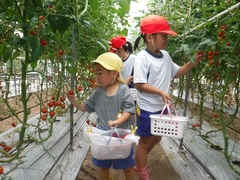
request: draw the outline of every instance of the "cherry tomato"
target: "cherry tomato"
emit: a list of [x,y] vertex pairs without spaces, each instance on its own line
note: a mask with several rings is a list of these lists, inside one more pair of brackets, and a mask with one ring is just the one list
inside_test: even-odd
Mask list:
[[45,114],[48,112],[47,108],[43,107],[41,110],[42,113]]
[[55,104],[55,102],[54,101],[50,101],[48,104],[48,108],[49,106],[50,108],[54,106]]
[[60,57],[63,53],[63,51],[61,50],[60,51],[59,49],[58,54]]
[[4,169],[1,165],[0,168],[0,175],[4,173]]
[[36,31],[35,30],[31,30],[30,33],[30,35],[34,36],[36,33]]
[[41,115],[41,119],[42,121],[46,121],[47,117],[47,115]]
[[78,86],[77,89],[79,92],[82,91],[83,87],[82,89],[82,86]]
[[61,96],[59,100],[62,102],[66,101],[65,100],[65,97],[63,97]]
[[12,127],[16,127],[16,125],[14,122],[12,123],[11,124]]
[[52,111],[48,114],[52,117],[54,117],[56,113],[53,111]]
[[61,107],[63,109],[67,108],[66,107],[66,104],[62,104]]
[[56,101],[55,104],[57,106],[61,106],[62,104],[62,102],[60,101]]
[[70,90],[68,90],[67,95],[74,95],[74,91]]
[[46,46],[48,43],[48,41],[46,40],[40,40],[40,42],[42,46]]
[[44,18],[45,17],[41,15],[40,17],[39,15],[39,20],[43,20]]

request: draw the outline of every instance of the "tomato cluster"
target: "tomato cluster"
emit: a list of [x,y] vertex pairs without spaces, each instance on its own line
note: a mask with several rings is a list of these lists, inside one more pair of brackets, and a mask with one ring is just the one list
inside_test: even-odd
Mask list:
[[66,98],[62,96],[58,98],[60,99],[58,100],[57,101],[55,95],[52,95],[52,96],[51,100],[47,103],[47,107],[43,106],[41,109],[41,119],[42,121],[46,121],[48,119],[49,122],[53,122],[54,120],[53,118],[57,115],[58,115],[62,114],[66,107],[66,103],[65,102]]
[[2,148],[5,152],[9,152],[12,148],[12,146],[9,146],[4,143],[0,143],[0,150]]

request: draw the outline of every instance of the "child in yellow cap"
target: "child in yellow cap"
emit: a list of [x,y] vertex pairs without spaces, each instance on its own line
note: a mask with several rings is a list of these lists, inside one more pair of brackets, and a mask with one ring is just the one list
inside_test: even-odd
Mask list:
[[[76,98],[72,95],[68,95],[69,101],[77,108],[81,111],[90,113],[95,111],[98,117],[96,121],[97,127],[102,130],[109,130],[113,126],[120,128],[129,129],[133,123],[131,115],[135,114],[135,105],[129,89],[124,79],[120,73],[123,66],[123,63],[119,56],[111,52],[107,52],[99,56],[96,60],[92,61],[94,68],[96,76],[96,80],[99,87],[83,102],[79,104]],[[134,154],[133,147],[130,154],[126,159],[103,160],[99,160],[93,157],[93,164],[98,167],[99,176],[99,180],[107,180],[109,176],[109,170],[112,166],[115,169],[123,169],[125,176],[126,180],[131,180],[135,179],[133,152]],[[117,114],[122,110],[122,114],[117,120],[116,118]]]
[[142,38],[146,46],[146,48],[138,53],[135,60],[134,71],[134,83],[135,87],[138,91],[137,108],[137,127],[138,125],[137,133],[140,137],[136,152],[136,164],[135,168],[137,173],[139,174],[140,180],[150,180],[150,176],[147,164],[147,156],[148,154],[156,144],[160,142],[162,136],[156,136],[151,134],[150,121],[149,115],[154,114],[159,114],[165,104],[169,103],[171,99],[169,95],[170,83],[173,78],[177,78],[186,74],[196,65],[198,64],[203,57],[203,51],[194,55],[195,62],[189,62],[181,67],[173,62],[169,54],[165,49],[167,44],[168,35],[176,36],[178,34],[171,30],[167,20],[163,16],[155,15],[149,15],[142,20],[140,24],[141,36],[135,40],[134,50],[136,49],[141,38]]

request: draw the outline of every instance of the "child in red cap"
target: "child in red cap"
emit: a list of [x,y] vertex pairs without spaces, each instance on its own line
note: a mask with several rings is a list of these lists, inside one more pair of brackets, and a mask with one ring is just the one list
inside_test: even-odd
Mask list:
[[203,57],[203,52],[194,55],[195,62],[189,62],[181,67],[173,62],[169,54],[165,49],[166,45],[167,45],[168,35],[176,36],[178,34],[171,30],[167,21],[163,16],[155,15],[150,15],[143,19],[140,24],[141,36],[135,40],[134,50],[136,49],[141,38],[143,38],[146,48],[138,53],[136,59],[134,67],[134,81],[135,87],[138,91],[137,108],[137,127],[138,125],[137,133],[140,137],[140,139],[136,151],[136,161],[135,170],[139,175],[141,180],[150,180],[150,176],[147,164],[147,156],[148,154],[156,144],[160,142],[162,136],[155,136],[150,133],[150,120],[149,116],[152,114],[160,114],[163,106],[168,103],[171,99],[168,93],[169,93],[170,83],[172,78],[177,78],[186,74],[196,65],[198,64]]
[[128,42],[124,36],[114,36],[110,41],[110,47],[111,45],[110,51],[118,55],[122,60],[124,64],[121,73],[123,77],[126,81],[129,87],[130,88],[134,88],[133,81],[133,74],[135,59],[136,56],[133,53],[133,49],[132,45],[129,41]]

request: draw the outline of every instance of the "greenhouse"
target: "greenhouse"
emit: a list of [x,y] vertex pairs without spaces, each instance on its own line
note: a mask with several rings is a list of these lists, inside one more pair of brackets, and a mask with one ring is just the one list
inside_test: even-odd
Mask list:
[[[0,180],[7,180],[121,180],[170,180],[240,180],[240,11],[240,3],[236,0],[184,0],[180,1],[168,0],[23,0],[0,0],[0,7],[0,143]],[[125,78],[123,71],[132,54],[135,59],[129,78]],[[159,67],[153,59],[170,61],[169,66]],[[125,91],[123,97],[110,101],[120,90]],[[114,78],[109,82],[101,79],[105,72],[109,73],[107,79]],[[134,120],[125,128],[121,128],[128,118]],[[101,124],[101,116],[110,117]],[[127,157],[121,154],[128,146]],[[106,91],[107,98],[102,97],[101,90]],[[142,125],[152,133],[146,135]],[[147,125],[141,122],[144,118],[149,120]],[[108,157],[97,156],[102,151]],[[122,168],[115,168],[121,160]],[[104,145],[104,150],[99,146],[102,141]],[[112,163],[109,169],[105,162]],[[117,101],[129,104],[120,105]],[[143,112],[147,114],[147,118],[142,116]],[[115,110],[114,119],[110,118]],[[114,63],[120,59],[120,65]],[[159,21],[165,25],[158,26]],[[128,156],[131,160],[124,161]],[[105,103],[110,106],[105,109]],[[118,151],[121,155],[116,158]],[[168,79],[160,82],[156,80]],[[125,59],[125,50],[128,54]],[[102,128],[108,125],[108,129]]]

